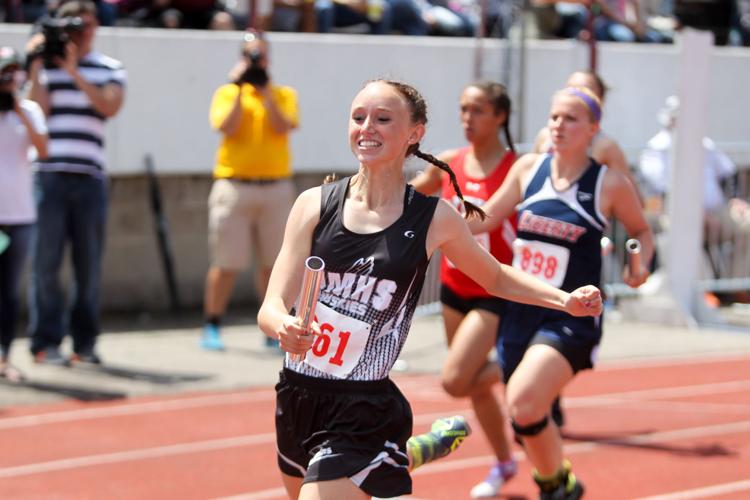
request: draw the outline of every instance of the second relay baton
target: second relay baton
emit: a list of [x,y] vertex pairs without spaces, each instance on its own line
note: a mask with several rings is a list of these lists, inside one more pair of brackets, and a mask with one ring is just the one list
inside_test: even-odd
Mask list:
[[628,239],[625,244],[628,255],[629,271],[631,277],[640,274],[641,270],[641,245],[639,240],[635,239]]
[[[297,312],[297,317],[300,321],[302,329],[308,334],[310,334],[310,329],[315,317],[315,308],[317,304],[323,272],[325,266],[324,261],[319,257],[315,256],[311,256],[306,259],[303,279]],[[302,362],[305,358],[305,353],[301,354],[290,354],[291,360],[298,362]]]

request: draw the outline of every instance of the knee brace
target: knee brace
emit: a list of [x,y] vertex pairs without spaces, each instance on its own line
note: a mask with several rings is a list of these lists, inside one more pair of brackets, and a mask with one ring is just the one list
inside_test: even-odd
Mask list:
[[525,426],[518,425],[514,420],[511,420],[512,428],[514,429],[515,433],[521,436],[534,436],[540,433],[548,424],[549,417],[546,414],[543,418],[538,421]]

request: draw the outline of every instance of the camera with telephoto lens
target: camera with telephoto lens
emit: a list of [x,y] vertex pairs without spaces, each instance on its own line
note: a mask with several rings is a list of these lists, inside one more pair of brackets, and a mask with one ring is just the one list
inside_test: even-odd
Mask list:
[[259,65],[263,57],[261,50],[253,50],[244,54],[250,63],[239,79],[239,83],[248,83],[257,87],[263,87],[268,83],[269,78],[266,70]]
[[15,106],[15,98],[13,93],[9,91],[0,91],[0,112],[5,112],[13,110]]
[[85,27],[83,20],[79,17],[63,17],[61,18],[45,18],[40,23],[40,31],[44,36],[45,41],[38,48],[30,57],[40,56],[44,59],[46,66],[54,65],[54,60],[56,57],[65,58],[65,47],[71,38],[71,34],[81,32]]
[[[8,90],[0,90],[0,112],[6,112],[14,109],[15,105],[15,98],[13,92]],[[8,72],[0,75],[0,86],[13,82],[14,78],[13,72]]]

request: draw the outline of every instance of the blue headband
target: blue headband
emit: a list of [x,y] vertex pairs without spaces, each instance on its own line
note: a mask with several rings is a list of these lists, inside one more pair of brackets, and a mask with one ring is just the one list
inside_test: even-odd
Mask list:
[[601,119],[601,109],[599,104],[596,99],[587,93],[583,90],[575,87],[568,87],[564,89],[564,92],[570,95],[576,96],[584,102],[591,112],[596,122],[599,122]]

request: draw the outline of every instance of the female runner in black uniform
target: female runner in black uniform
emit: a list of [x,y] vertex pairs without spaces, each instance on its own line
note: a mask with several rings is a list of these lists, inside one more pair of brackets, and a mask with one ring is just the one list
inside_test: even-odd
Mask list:
[[[278,339],[286,353],[307,355],[300,363],[287,356],[277,389],[276,413],[278,461],[289,498],[312,499],[349,499],[397,496],[411,492],[409,469],[449,452],[467,433],[454,419],[439,421],[431,434],[407,441],[412,429],[411,407],[387,376],[406,338],[430,256],[438,249],[465,273],[493,294],[517,301],[565,311],[574,316],[600,315],[601,307],[599,289],[586,285],[569,294],[498,262],[475,242],[462,216],[445,201],[421,195],[405,182],[404,159],[412,154],[450,170],[447,165],[418,150],[427,120],[425,102],[414,88],[398,82],[376,81],[368,83],[353,100],[349,123],[349,144],[360,165],[356,175],[303,192],[297,199],[287,222],[283,245],[273,269],[267,294],[257,318],[265,334]],[[301,285],[304,259],[313,253],[327,263],[312,336],[303,331],[298,320],[290,314]],[[465,205],[468,215],[482,212],[471,204]]]

